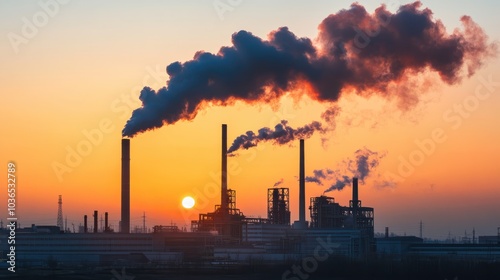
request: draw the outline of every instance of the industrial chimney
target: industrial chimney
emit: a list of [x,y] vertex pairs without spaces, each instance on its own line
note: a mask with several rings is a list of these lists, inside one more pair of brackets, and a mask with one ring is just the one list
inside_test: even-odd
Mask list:
[[221,156],[222,154],[221,179],[221,210],[225,213],[227,212],[228,204],[227,180],[227,126],[226,124],[222,124],[222,151]]
[[122,151],[121,186],[121,227],[120,231],[123,233],[130,233],[130,139],[122,139]]
[[352,192],[353,190],[352,196],[353,204],[354,206],[358,206],[358,178],[354,177],[353,180],[352,185],[353,183]]
[[109,231],[108,220],[108,212],[105,212],[105,223],[104,232],[108,232]]
[[300,139],[300,143],[299,176],[299,222],[305,224],[305,158],[304,143],[304,139]]
[[87,216],[88,215],[84,215],[84,233],[87,233],[88,231]]
[[98,232],[98,212],[96,209],[94,212],[94,225],[93,232],[96,233]]
[[294,222],[292,227],[296,229],[307,229],[307,224],[305,218],[305,158],[304,143],[304,139],[300,139],[299,163],[299,220]]
[[359,203],[358,196],[358,178],[354,177],[352,183],[352,192],[353,190],[352,196],[352,200],[351,204],[353,217],[353,222],[354,228],[357,228],[358,223],[357,220]]

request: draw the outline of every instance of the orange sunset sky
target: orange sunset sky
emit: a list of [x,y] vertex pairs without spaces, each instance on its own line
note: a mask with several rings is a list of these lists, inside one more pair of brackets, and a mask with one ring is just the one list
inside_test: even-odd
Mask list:
[[[175,61],[186,62],[199,50],[216,53],[221,46],[230,46],[232,33],[243,30],[265,39],[268,33],[282,26],[301,37],[316,38],[320,22],[330,14],[350,7],[352,1],[238,1],[118,1],[73,1],[57,1],[57,9],[48,14],[38,1],[0,1],[0,81],[1,99],[0,170],[4,179],[0,193],[0,218],[5,224],[7,216],[7,163],[13,161],[17,167],[17,216],[22,226],[56,224],[58,195],[63,195],[63,210],[69,227],[81,225],[85,214],[91,217],[94,210],[109,212],[111,225],[117,230],[120,217],[121,132],[133,110],[141,106],[138,96],[144,85],[159,90],[169,79],[164,67]],[[415,78],[432,82],[427,86],[406,89],[421,91],[419,104],[408,110],[400,110],[397,98],[386,99],[376,96],[361,96],[347,90],[336,104],[342,108],[336,122],[336,129],[324,135],[316,134],[306,140],[306,174],[311,175],[314,169],[335,168],[363,147],[386,154],[359,190],[363,205],[375,208],[375,232],[382,232],[387,225],[395,234],[418,235],[420,220],[424,225],[424,236],[444,239],[450,234],[458,237],[476,230],[476,235],[494,235],[500,225],[500,128],[500,60],[491,56],[474,75],[452,85],[443,82],[431,71]],[[284,118],[295,128],[319,119],[329,105],[290,92],[274,104],[248,105],[240,101],[230,106],[205,106],[191,121],[182,121],[137,135],[131,139],[131,226],[142,226],[142,216],[145,211],[147,226],[174,224],[188,227],[198,214],[211,211],[219,201],[221,123],[228,124],[228,146],[240,134],[263,127],[273,127]],[[229,188],[236,190],[238,208],[247,216],[266,217],[266,190],[283,177],[282,187],[290,187],[292,220],[298,219],[298,140],[282,146],[264,143],[229,158]],[[423,7],[433,10],[433,18],[441,20],[449,33],[461,27],[460,16],[469,15],[488,35],[490,43],[500,40],[497,12],[500,4],[494,1],[470,1],[458,5],[451,1],[422,1]],[[392,12],[410,1],[358,1],[370,14],[382,3]],[[326,193],[342,205],[347,205],[351,196],[350,186],[342,190]],[[321,195],[329,186],[306,183],[307,208],[310,197]],[[188,195],[194,196],[197,204],[190,211],[181,208],[181,199]],[[26,23],[43,20],[42,12],[48,19],[23,35]],[[24,36],[22,42],[12,40],[12,34]],[[411,159],[417,152],[425,156],[420,160]],[[425,148],[418,144],[430,142]]]

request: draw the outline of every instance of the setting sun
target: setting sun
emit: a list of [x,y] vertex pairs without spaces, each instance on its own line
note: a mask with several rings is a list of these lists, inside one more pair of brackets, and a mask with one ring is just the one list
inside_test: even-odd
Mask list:
[[182,206],[187,209],[188,209],[192,208],[195,204],[195,200],[191,197],[189,196],[185,196],[187,197],[184,197],[182,201]]

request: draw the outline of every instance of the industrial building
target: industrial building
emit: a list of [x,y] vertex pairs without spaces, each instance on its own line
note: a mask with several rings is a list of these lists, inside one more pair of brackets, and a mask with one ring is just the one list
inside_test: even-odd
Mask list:
[[[263,263],[270,265],[282,265],[303,260],[320,252],[322,256],[340,258],[357,261],[364,261],[370,258],[399,261],[409,258],[430,261],[443,259],[496,260],[500,257],[500,229],[498,236],[479,236],[479,244],[430,244],[417,237],[389,237],[387,228],[385,238],[374,238],[374,209],[363,205],[359,197],[358,178],[352,178],[352,199],[344,206],[333,197],[322,195],[309,198],[309,222],[306,218],[305,175],[306,158],[304,140],[299,141],[299,197],[295,200],[290,195],[290,189],[285,187],[262,188],[262,199],[267,201],[267,218],[253,218],[245,216],[236,203],[236,190],[228,187],[227,176],[227,126],[222,124],[221,167],[221,203],[214,206],[213,212],[199,214],[198,219],[191,222],[191,231],[187,232],[174,225],[166,226],[156,225],[151,233],[130,233],[130,139],[122,139],[121,178],[121,219],[119,232],[114,232],[108,225],[108,212],[104,213],[104,227],[98,230],[98,211],[93,212],[93,225],[89,226],[87,215],[83,216],[83,224],[78,233],[71,233],[61,230],[62,220],[62,210],[58,211],[58,226],[33,226],[17,230],[16,243],[16,260],[19,267],[46,267],[55,262],[61,267],[102,266],[125,265],[129,267],[146,267],[176,269],[221,269],[225,272],[229,267]],[[291,221],[291,204],[295,201],[299,205],[298,221]],[[0,250],[3,255],[9,250],[7,242],[0,242]],[[5,229],[0,229],[0,240],[7,240],[9,232]],[[58,204],[62,207],[62,197]]]
[[[108,225],[108,213],[105,213],[105,230],[98,232],[98,211],[93,212],[93,228],[89,230],[87,215],[84,216],[84,225],[79,234],[61,231],[61,227],[46,227],[34,225],[30,228],[20,229],[17,237],[19,261],[31,265],[42,265],[49,257],[66,264],[87,263],[110,263],[118,261],[134,263],[160,263],[164,265],[171,265],[194,260],[247,262],[255,258],[272,262],[281,263],[311,255],[321,242],[329,244],[329,254],[354,258],[361,258],[373,251],[373,208],[363,207],[358,197],[357,179],[353,177],[353,196],[348,206],[342,206],[331,197],[322,196],[310,198],[310,223],[306,221],[305,177],[305,140],[300,140],[299,159],[299,220],[291,223],[289,188],[267,188],[267,194],[263,191],[263,199],[267,199],[267,218],[248,218],[236,207],[236,190],[228,188],[227,179],[227,125],[222,124],[221,163],[221,199],[219,205],[215,205],[213,212],[199,214],[199,219],[191,222],[191,232],[180,231],[176,226],[154,226],[154,233],[130,233],[130,138],[122,139],[121,178],[121,218],[119,232],[113,232]],[[1,243],[0,250],[4,252],[8,249],[7,244]],[[6,235],[8,231],[1,231],[0,235]],[[62,202],[61,197],[59,201],[61,207]]]
[[267,210],[269,223],[273,224],[290,225],[289,195],[289,188],[269,188],[267,198],[268,198],[267,203]]
[[311,228],[325,229],[328,228],[346,228],[363,229],[370,233],[373,238],[374,226],[374,209],[369,207],[362,207],[361,201],[358,198],[358,179],[353,177],[353,198],[350,202],[350,206],[346,207],[342,206],[338,203],[336,203],[333,197],[320,196],[311,198],[310,201]]
[[[180,229],[174,225],[155,225],[152,232],[143,231],[138,233],[130,228],[130,171],[130,139],[122,139],[121,176],[121,220],[117,232],[108,225],[108,213],[104,212],[100,228],[98,224],[99,211],[94,211],[90,222],[86,214],[77,233],[63,229],[62,197],[59,197],[58,226],[34,226],[16,229],[16,266],[28,271],[54,271],[55,267],[69,274],[82,274],[89,279],[95,277],[95,270],[104,272],[104,279],[109,279],[107,272],[120,267],[143,272],[154,271],[163,280],[165,275],[179,275],[183,277],[183,273],[198,273],[216,276],[224,274],[266,272],[276,270],[271,279],[304,279],[294,272],[302,265],[303,273],[312,271],[331,280],[332,272],[350,276],[354,272],[360,275],[401,275],[405,277],[410,273],[427,269],[434,276],[435,271],[455,271],[464,267],[470,271],[482,271],[485,263],[494,265],[500,258],[500,228],[497,236],[478,236],[479,243],[465,244],[448,244],[426,243],[420,238],[409,236],[389,236],[388,227],[384,238],[374,238],[374,208],[363,205],[359,197],[358,178],[352,178],[352,198],[344,205],[333,197],[323,195],[305,198],[305,170],[306,164],[305,141],[301,139],[299,143],[298,198],[291,197],[289,187],[261,188],[262,200],[267,202],[267,217],[259,218],[248,217],[237,207],[236,190],[228,187],[227,174],[227,125],[222,125],[220,204],[214,205],[213,212],[199,213],[197,220],[191,221],[191,230]],[[0,254],[6,256],[10,249],[8,242],[9,230],[0,228]],[[291,221],[291,208],[294,203],[298,204],[298,221]],[[77,275],[77,279],[84,279]]]
[[[71,233],[49,232],[42,227],[33,227],[20,230],[16,237],[16,261],[19,267],[33,267],[46,266],[49,260],[57,261],[59,266],[96,265],[126,265],[130,267],[152,264],[162,266],[178,266],[183,262],[207,258],[212,260],[214,243],[219,242],[216,236],[210,234],[175,231],[148,233]],[[6,232],[0,235],[1,239],[6,241]],[[2,251],[6,251],[5,243],[2,243]]]
[[313,254],[319,238],[327,239],[339,245],[335,250],[335,254],[355,258],[360,258],[370,253],[373,247],[374,225],[374,208],[363,207],[358,197],[358,179],[353,177],[353,197],[348,206],[341,206],[330,197],[323,196],[311,198],[310,211],[311,223],[306,222],[305,175],[305,144],[303,139],[300,140],[299,153],[299,220],[291,224],[290,217],[290,200],[288,188],[268,188],[267,193],[267,219],[247,218],[236,206],[236,191],[227,188],[227,126],[222,124],[221,175],[221,204],[215,206],[214,212],[199,215],[199,219],[192,222],[192,232],[216,232],[220,236],[224,236],[231,240],[233,248],[223,248],[229,258],[236,255],[240,258],[250,258],[255,255],[255,251],[248,250],[248,246],[258,250],[260,258],[268,258],[268,260],[280,260],[300,257]]
[[386,259],[393,259],[398,260],[409,259],[444,260],[469,260],[478,261],[482,260],[489,261],[495,261],[500,259],[500,244],[496,243],[492,244],[470,243],[465,244],[455,243],[424,243],[423,239],[413,236],[398,236],[390,237],[386,236],[385,238],[376,238],[376,250],[377,256]]

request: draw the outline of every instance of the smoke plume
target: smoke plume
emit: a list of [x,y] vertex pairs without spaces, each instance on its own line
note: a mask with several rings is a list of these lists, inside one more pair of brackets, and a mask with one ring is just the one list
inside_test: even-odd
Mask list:
[[313,176],[306,176],[305,178],[305,182],[313,182],[319,185],[323,185],[322,180],[328,179],[328,178],[334,174],[334,171],[330,169],[326,169],[322,170],[314,170],[313,172]]
[[339,106],[337,105],[332,105],[326,110],[321,115],[321,117],[329,127],[329,130],[334,130],[336,125],[336,119],[338,116],[341,110]]
[[[274,131],[267,127],[260,128],[256,134],[252,131],[247,131],[246,133],[239,136],[234,140],[228,151],[229,155],[236,156],[233,153],[240,149],[248,149],[255,146],[260,142],[272,141],[274,144],[281,145],[286,144],[296,139],[308,139],[316,132],[324,134],[325,132],[334,130],[336,125],[335,122],[340,110],[340,109],[337,105],[333,105],[320,115],[325,124],[315,121],[312,122],[296,129],[293,128],[288,125],[288,121],[283,120],[278,124],[275,127]],[[322,138],[323,142],[327,140],[326,138]]]
[[350,185],[352,177],[357,177],[363,184],[366,178],[373,172],[379,164],[381,159],[385,156],[385,153],[376,152],[372,151],[365,147],[363,149],[359,149],[354,153],[354,157],[343,160],[338,166],[336,170],[326,169],[314,170],[312,176],[306,176],[306,182],[312,182],[321,185],[325,185],[328,181],[330,186],[324,191],[327,192],[335,190],[341,190],[346,186]]
[[431,9],[422,9],[420,1],[401,6],[396,13],[389,12],[383,4],[370,15],[360,4],[352,4],[350,8],[330,15],[319,24],[319,31],[316,42],[308,38],[298,38],[286,26],[271,32],[265,40],[243,30],[232,34],[232,46],[224,46],[215,54],[199,50],[190,61],[172,63],[166,67],[169,78],[167,86],[156,90],[144,86],[140,94],[141,107],[133,111],[122,132],[123,136],[133,136],[138,133],[175,123],[180,120],[190,120],[196,117],[199,110],[208,106],[228,106],[240,101],[250,104],[262,104],[276,101],[286,93],[295,91],[321,102],[336,102],[343,93],[352,92],[363,95],[377,94],[389,98],[415,98],[406,94],[397,95],[389,89],[405,81],[408,77],[427,72],[436,72],[444,83],[455,84],[463,77],[472,75],[494,51],[494,46],[487,43],[487,37],[481,28],[467,16],[462,17],[463,30],[447,33],[442,22],[433,18]]
[[275,126],[274,130],[270,128],[266,127],[259,129],[256,134],[252,131],[247,131],[246,133],[239,136],[234,140],[227,152],[230,154],[242,148],[245,149],[256,146],[260,142],[265,142],[269,141],[274,144],[281,145],[288,143],[296,139],[306,139],[312,136],[316,131],[325,132],[325,128],[323,128],[321,123],[314,121],[311,123],[295,129],[289,126],[287,120],[283,120]]
[[273,187],[277,187],[283,183],[284,181],[284,180],[282,177],[280,180],[275,183],[274,183]]

